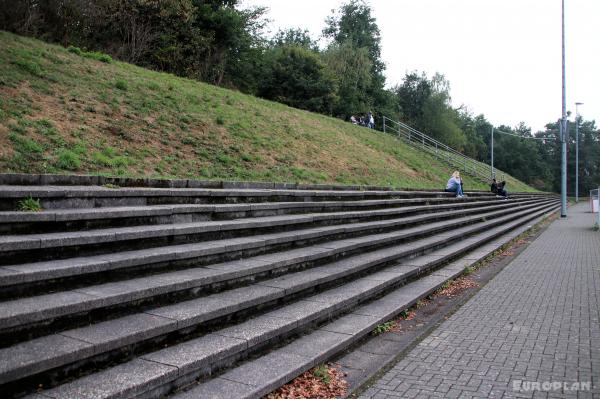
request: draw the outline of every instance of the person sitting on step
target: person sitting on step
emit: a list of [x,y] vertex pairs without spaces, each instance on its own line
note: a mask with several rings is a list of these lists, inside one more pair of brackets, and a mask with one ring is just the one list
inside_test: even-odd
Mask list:
[[462,180],[458,171],[454,171],[452,175],[448,181],[447,184],[445,191],[447,192],[451,192],[456,193],[456,197],[460,198],[464,197],[463,191],[462,188],[463,185]]

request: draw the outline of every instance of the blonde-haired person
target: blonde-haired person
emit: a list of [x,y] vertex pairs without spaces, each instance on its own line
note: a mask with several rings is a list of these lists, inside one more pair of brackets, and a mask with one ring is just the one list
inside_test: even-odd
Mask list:
[[456,197],[460,198],[464,197],[464,195],[462,189],[462,179],[461,179],[459,171],[454,171],[452,175],[448,181],[447,184],[445,191],[447,192],[451,192],[456,193]]

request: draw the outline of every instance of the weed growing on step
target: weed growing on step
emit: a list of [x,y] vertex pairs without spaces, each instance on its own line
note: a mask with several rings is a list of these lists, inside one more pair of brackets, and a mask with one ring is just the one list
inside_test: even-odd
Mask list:
[[396,320],[390,320],[390,321],[382,323],[375,327],[371,334],[375,336],[388,332],[395,331],[399,331],[399,326]]
[[313,375],[319,379],[320,381],[326,385],[329,385],[331,382],[331,378],[329,374],[329,368],[324,364],[320,364],[322,365],[319,365],[313,369]]
[[593,228],[594,231],[600,231],[600,227],[598,223],[596,223]]
[[38,212],[42,210],[42,207],[39,199],[34,199],[30,196],[21,200],[17,203],[17,209],[18,211],[27,212]]
[[111,189],[120,189],[121,187],[117,185],[109,183],[102,185],[102,187],[103,187]]

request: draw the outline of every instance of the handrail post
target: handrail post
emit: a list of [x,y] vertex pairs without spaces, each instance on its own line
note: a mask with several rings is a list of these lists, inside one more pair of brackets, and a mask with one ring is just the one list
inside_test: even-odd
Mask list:
[[386,118],[384,115],[383,120],[383,132],[386,133],[386,127],[385,120],[386,122]]

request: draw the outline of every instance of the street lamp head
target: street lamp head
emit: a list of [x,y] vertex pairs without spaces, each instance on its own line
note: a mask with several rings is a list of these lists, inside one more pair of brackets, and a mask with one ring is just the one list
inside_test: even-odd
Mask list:
[[580,102],[576,102],[575,105],[582,105],[585,103]]

